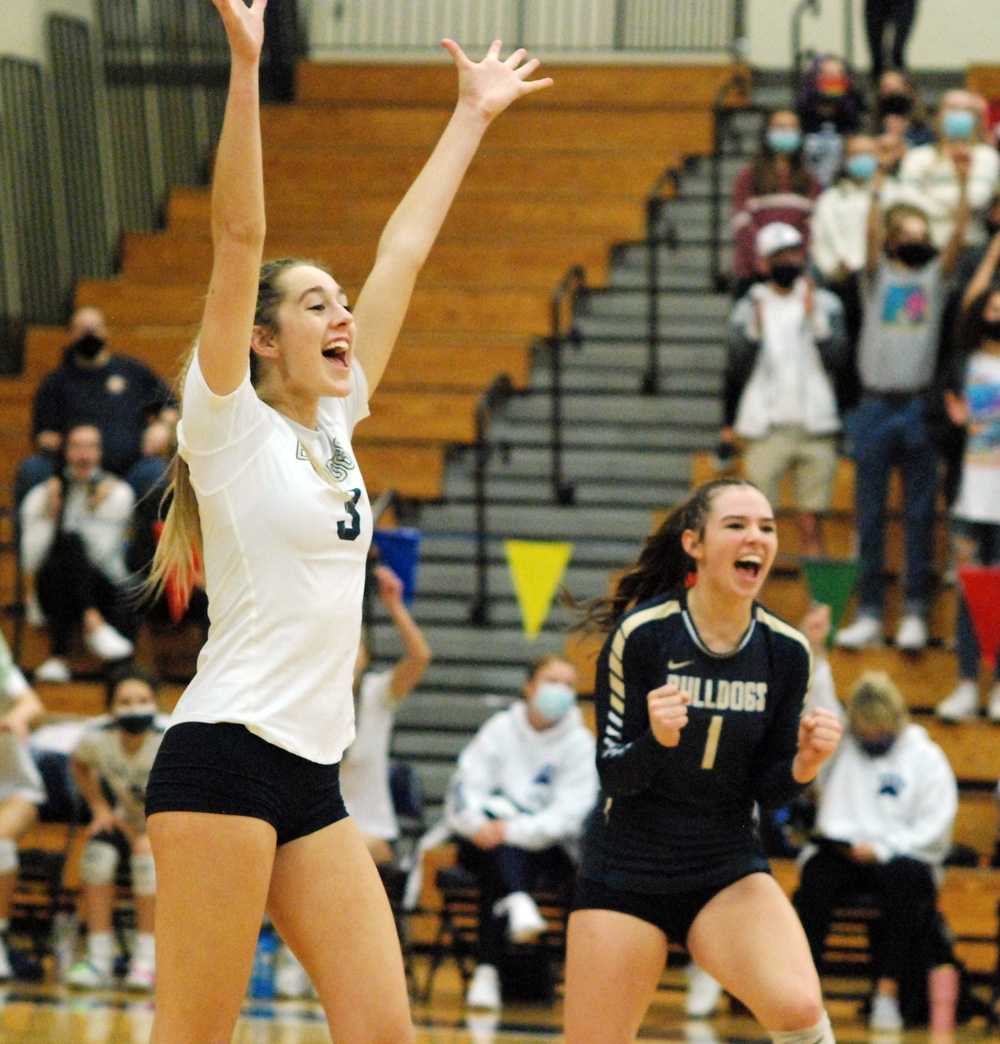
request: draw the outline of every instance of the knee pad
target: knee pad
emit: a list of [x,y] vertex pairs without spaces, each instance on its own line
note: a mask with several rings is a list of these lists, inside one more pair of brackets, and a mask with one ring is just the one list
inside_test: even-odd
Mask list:
[[140,852],[131,854],[130,864],[133,893],[137,896],[145,897],[155,895],[156,886],[154,860],[152,853],[146,852]]
[[774,1044],[836,1044],[828,1014],[824,1010],[821,1019],[813,1026],[799,1030],[770,1032],[769,1035]]
[[0,876],[12,874],[17,872],[19,865],[19,857],[17,845],[15,841],[8,839],[0,839]]
[[88,885],[98,886],[112,884],[114,880],[119,858],[117,849],[108,842],[91,839],[86,845],[83,852],[81,868],[81,878]]

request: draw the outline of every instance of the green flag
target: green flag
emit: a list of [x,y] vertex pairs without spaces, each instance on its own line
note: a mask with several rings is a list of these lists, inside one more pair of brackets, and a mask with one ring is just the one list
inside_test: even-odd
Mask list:
[[831,626],[827,643],[831,648],[837,630],[853,591],[858,571],[857,559],[802,558],[802,567],[812,600],[830,606],[831,614]]

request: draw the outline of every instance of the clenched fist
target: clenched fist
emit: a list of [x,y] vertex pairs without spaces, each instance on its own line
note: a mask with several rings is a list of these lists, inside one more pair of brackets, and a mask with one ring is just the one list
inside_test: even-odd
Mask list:
[[681,731],[688,723],[687,706],[690,702],[690,695],[672,684],[667,684],[649,692],[647,696],[647,704],[650,727],[657,741],[665,747],[675,747],[679,744]]
[[798,735],[797,752],[793,766],[793,776],[800,783],[810,782],[815,777],[821,766],[836,750],[843,732],[842,726],[836,715],[825,709],[818,708],[804,715],[800,722]]

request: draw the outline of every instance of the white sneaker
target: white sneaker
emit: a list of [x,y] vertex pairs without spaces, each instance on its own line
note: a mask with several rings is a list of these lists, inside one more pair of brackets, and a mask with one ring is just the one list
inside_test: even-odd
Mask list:
[[996,723],[1000,723],[1000,680],[992,685],[988,698],[986,715],[990,721]]
[[477,965],[465,997],[465,1003],[467,1007],[495,1010],[499,1010],[501,1006],[501,995],[499,977],[497,970],[493,965]]
[[41,607],[35,592],[31,592],[27,597],[25,601],[25,618],[28,625],[35,629],[41,629],[45,627],[47,622],[45,615]]
[[693,962],[686,967],[686,975],[688,984],[685,1001],[685,1014],[692,1018],[704,1018],[710,1016],[717,1010],[722,992],[722,986],[705,971]]
[[897,1032],[903,1030],[903,1022],[896,998],[881,994],[876,994],[873,1001],[869,1022],[869,1029],[876,1032]]
[[36,682],[59,684],[68,683],[71,679],[71,672],[66,662],[62,658],[53,656],[44,661],[34,672],[34,678]]
[[73,965],[66,977],[66,984],[72,988],[83,989],[104,989],[109,988],[114,984],[111,976],[102,972],[97,966],[87,959],[82,959]]
[[950,695],[937,704],[935,711],[936,715],[943,720],[951,722],[959,722],[973,719],[978,715],[979,703],[979,696],[977,682],[966,679],[959,682]]
[[547,923],[540,913],[535,902],[528,893],[522,891],[512,893],[494,904],[494,914],[499,915],[506,913],[508,920],[508,936],[512,942],[519,944],[534,942],[547,929]]
[[152,992],[155,984],[155,970],[152,966],[136,958],[133,958],[127,975],[124,980],[124,986],[126,990],[138,992]]
[[903,616],[898,627],[895,638],[895,645],[900,650],[908,652],[920,652],[927,646],[928,632],[926,623],[922,616],[914,613],[908,613]]
[[857,650],[882,643],[882,624],[880,618],[869,615],[860,615],[851,625],[838,631],[835,638],[835,644],[839,647],[852,650]]
[[11,965],[5,937],[0,936],[0,982],[7,982],[13,978],[13,970]]
[[298,999],[306,996],[310,986],[310,980],[303,966],[287,946],[282,946],[278,955],[275,972],[275,992],[278,997],[286,999]]
[[100,659],[107,661],[113,661],[125,659],[131,656],[134,651],[134,644],[122,635],[107,622],[85,635],[85,644],[90,651]]

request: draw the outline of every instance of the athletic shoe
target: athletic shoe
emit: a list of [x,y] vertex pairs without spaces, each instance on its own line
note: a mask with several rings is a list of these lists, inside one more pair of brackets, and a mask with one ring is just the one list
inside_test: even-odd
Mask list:
[[109,988],[114,984],[110,973],[104,973],[88,959],[83,959],[76,962],[67,974],[66,983],[70,987],[80,989],[104,989]]
[[275,993],[279,998],[288,999],[297,999],[307,996],[310,986],[310,981],[305,969],[287,946],[282,946],[277,957],[275,972]]
[[1000,723],[1000,680],[992,686],[989,694],[987,706],[987,716],[990,721],[996,723]]
[[134,957],[130,965],[128,973],[124,980],[124,986],[126,990],[140,992],[152,992],[155,984],[155,971],[153,966]]
[[68,683],[71,679],[71,673],[66,661],[59,657],[50,657],[41,664],[34,672],[34,678],[36,682],[59,684]]
[[851,650],[859,650],[870,646],[882,644],[882,625],[879,617],[868,615],[859,615],[853,624],[837,632],[834,643],[839,647]]
[[501,995],[499,977],[497,970],[494,966],[482,964],[477,966],[465,996],[465,1003],[467,1007],[494,1010],[499,1010],[501,1006]]
[[547,925],[531,896],[527,892],[519,891],[510,894],[494,904],[493,913],[499,916],[505,913],[508,919],[508,937],[513,943],[522,944],[534,942],[546,929]]
[[85,643],[88,649],[101,660],[108,661],[122,660],[131,656],[134,651],[134,644],[122,635],[107,622],[85,635]]
[[685,1014],[692,1018],[704,1018],[713,1015],[718,1007],[722,992],[722,986],[705,971],[693,962],[686,967],[686,975],[688,984],[685,1001]]
[[928,636],[927,625],[922,616],[914,613],[908,613],[902,617],[895,638],[896,647],[901,651],[910,652],[920,652],[926,647]]
[[0,935],[0,982],[6,982],[14,978],[14,972],[11,963],[5,936]]
[[35,629],[41,629],[45,627],[47,622],[45,615],[41,607],[36,594],[32,591],[25,600],[25,618],[28,625]]
[[903,1022],[896,997],[876,993],[873,1000],[869,1023],[869,1030],[882,1033],[898,1032],[903,1029]]
[[957,722],[971,720],[977,717],[979,708],[979,696],[977,683],[971,680],[963,679],[950,694],[935,707],[935,714],[944,721]]

